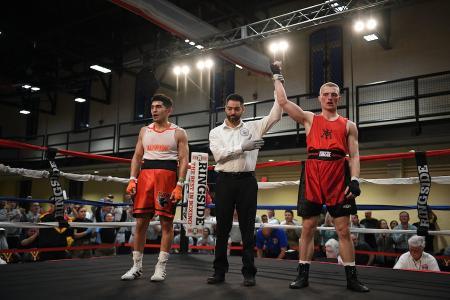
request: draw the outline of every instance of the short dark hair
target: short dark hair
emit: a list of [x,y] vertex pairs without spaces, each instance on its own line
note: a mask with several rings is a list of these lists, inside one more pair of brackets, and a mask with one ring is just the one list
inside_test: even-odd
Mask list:
[[241,105],[244,103],[244,99],[241,95],[233,93],[229,95],[228,95],[226,99],[226,103],[231,100],[235,101],[239,101]]
[[285,213],[291,213],[289,214],[294,215],[293,211],[288,209],[289,210],[285,210]]
[[166,108],[171,108],[173,105],[173,100],[169,97],[163,94],[156,94],[152,97],[151,102],[152,104],[155,101],[161,101]]

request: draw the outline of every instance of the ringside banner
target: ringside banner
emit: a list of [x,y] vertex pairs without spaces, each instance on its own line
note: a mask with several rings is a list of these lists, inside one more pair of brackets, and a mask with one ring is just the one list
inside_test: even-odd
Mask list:
[[202,235],[204,224],[204,217],[206,205],[207,188],[208,162],[208,153],[192,152],[191,157],[189,183],[189,190],[187,200],[187,206],[185,219],[186,223],[186,236],[198,237]]

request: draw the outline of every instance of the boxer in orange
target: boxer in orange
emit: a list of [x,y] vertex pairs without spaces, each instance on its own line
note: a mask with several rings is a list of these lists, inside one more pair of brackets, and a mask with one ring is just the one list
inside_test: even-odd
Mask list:
[[173,220],[177,203],[182,199],[182,189],[187,170],[189,153],[187,136],[185,131],[176,125],[169,122],[168,118],[172,111],[173,101],[165,95],[157,94],[151,98],[151,111],[153,123],[148,126],[141,128],[131,165],[130,180],[126,192],[134,196],[133,215],[136,219],[136,227],[134,237],[133,266],[120,279],[125,280],[133,280],[142,276],[142,261],[147,229],[150,221],[154,215],[158,215],[161,223],[162,235],[160,252],[151,281],[163,281],[166,276],[166,267],[173,238]]
[[296,104],[288,100],[283,85],[284,79],[281,73],[281,62],[275,62],[271,66],[278,103],[289,116],[305,128],[307,149],[308,154],[307,159],[303,166],[299,192],[298,213],[303,219],[303,226],[300,241],[300,254],[297,277],[291,282],[289,287],[293,289],[300,289],[308,286],[309,269],[313,254],[314,236],[318,222],[318,218],[325,203],[329,213],[334,219],[335,228],[339,238],[340,253],[346,273],[348,289],[359,292],[368,292],[369,290],[365,285],[358,281],[356,272],[354,246],[350,237],[349,224],[350,226],[349,216],[357,213],[355,198],[360,195],[359,178],[360,168],[358,138],[358,131],[355,123],[343,117],[338,114],[338,105],[340,98],[340,92],[337,84],[329,82],[321,86],[318,99],[321,106],[321,113],[317,115],[309,111],[305,111]]

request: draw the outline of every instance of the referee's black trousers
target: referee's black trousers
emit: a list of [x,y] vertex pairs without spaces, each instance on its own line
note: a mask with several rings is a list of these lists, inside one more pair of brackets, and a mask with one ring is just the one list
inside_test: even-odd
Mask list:
[[214,269],[216,273],[223,274],[227,272],[229,266],[227,258],[227,247],[230,231],[232,226],[234,209],[237,209],[239,225],[242,237],[243,247],[242,263],[243,261],[242,274],[245,276],[254,276],[256,273],[256,268],[254,264],[254,250],[255,242],[254,235],[258,185],[253,172],[241,173],[231,173],[219,172],[216,182],[215,208],[217,223],[216,233],[217,237],[215,251]]

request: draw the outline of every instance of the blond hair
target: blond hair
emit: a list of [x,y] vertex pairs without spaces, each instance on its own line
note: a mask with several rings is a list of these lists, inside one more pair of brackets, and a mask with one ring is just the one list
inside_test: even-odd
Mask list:
[[332,82],[327,82],[323,84],[320,88],[319,95],[323,94],[322,93],[323,88],[326,87],[330,87],[337,88],[338,92],[339,95],[340,93],[340,89],[338,85]]

